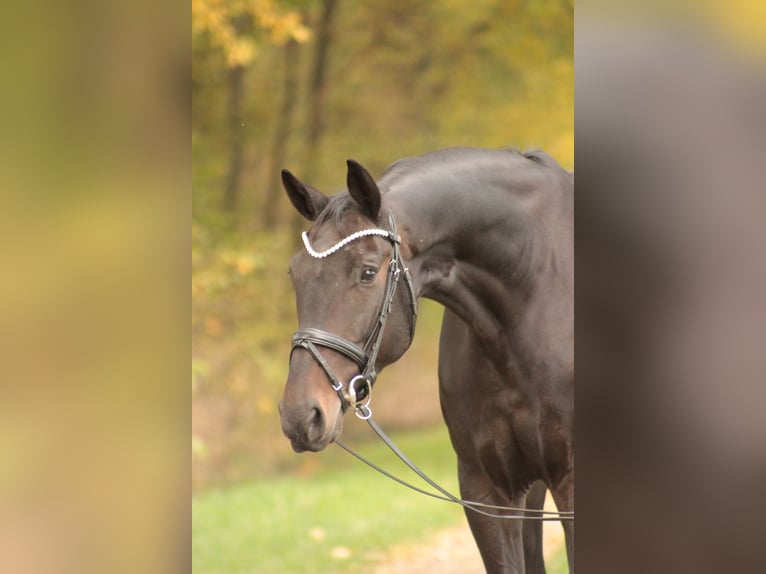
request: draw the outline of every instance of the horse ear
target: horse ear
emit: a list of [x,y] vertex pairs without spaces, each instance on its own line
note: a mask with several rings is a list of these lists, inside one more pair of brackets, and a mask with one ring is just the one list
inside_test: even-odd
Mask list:
[[307,185],[302,182],[288,170],[283,169],[281,173],[282,182],[289,198],[299,213],[304,217],[310,221],[314,221],[329,202],[329,198],[311,186]]
[[350,195],[354,199],[361,209],[363,214],[371,220],[377,221],[381,205],[381,194],[374,180],[364,167],[355,161],[350,159],[347,162],[348,169],[347,176],[347,184]]

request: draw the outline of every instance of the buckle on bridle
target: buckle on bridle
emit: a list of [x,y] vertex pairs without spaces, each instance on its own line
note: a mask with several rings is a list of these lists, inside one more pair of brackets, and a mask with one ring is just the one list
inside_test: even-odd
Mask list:
[[398,259],[396,258],[392,258],[389,263],[389,271],[393,276],[394,281],[398,281],[401,270]]
[[[349,405],[353,407],[355,412],[356,416],[363,419],[367,419],[372,415],[369,406],[371,399],[372,387],[372,383],[370,379],[361,374],[353,377],[350,381],[343,397]],[[361,381],[362,385],[359,387],[356,385]]]

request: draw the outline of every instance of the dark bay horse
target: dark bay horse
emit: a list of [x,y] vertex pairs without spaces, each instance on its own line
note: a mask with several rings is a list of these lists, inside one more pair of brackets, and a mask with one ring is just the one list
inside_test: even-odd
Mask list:
[[[573,177],[544,152],[453,148],[394,162],[377,183],[359,163],[348,160],[347,190],[330,198],[283,170],[283,184],[294,207],[314,225],[304,237],[305,247],[291,261],[290,270],[296,294],[299,322],[280,410],[283,431],[296,451],[319,451],[341,435],[345,410],[368,399],[376,373],[402,356],[412,342],[417,297],[433,298],[445,307],[440,343],[439,376],[441,407],[457,457],[461,497],[490,504],[541,509],[547,488],[560,511],[574,511]],[[466,513],[487,572],[544,572],[541,522],[499,519]],[[574,522],[563,522],[570,570],[573,566]],[[394,288],[401,275],[407,287]]]

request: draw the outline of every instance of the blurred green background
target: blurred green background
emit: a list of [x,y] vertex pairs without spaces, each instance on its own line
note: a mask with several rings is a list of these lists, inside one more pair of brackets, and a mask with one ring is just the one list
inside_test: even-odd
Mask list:
[[[264,562],[257,554],[288,556],[303,546],[244,536],[253,529],[232,526],[260,508],[286,522],[310,513],[305,506],[272,507],[291,480],[307,489],[336,471],[367,473],[330,450],[326,453],[296,455],[282,435],[276,408],[286,376],[290,336],[296,325],[293,295],[286,270],[305,223],[294,212],[280,185],[279,171],[284,167],[329,194],[344,188],[346,158],[357,159],[377,178],[387,165],[400,158],[454,145],[545,149],[569,169],[573,168],[573,0],[372,0],[361,2],[346,0],[192,0],[193,205],[192,210],[192,478],[194,493],[194,568],[200,572],[330,571],[355,562],[341,558],[328,566]],[[415,342],[405,358],[382,373],[373,402],[377,421],[407,442],[432,445],[424,450],[445,481],[454,486],[454,460],[439,413],[436,371],[440,307],[425,302]],[[382,529],[395,532],[377,545],[385,546],[461,520],[459,510],[440,510],[430,500]],[[365,426],[349,418],[344,435],[364,450]],[[285,529],[302,540],[322,524],[300,524]],[[390,520],[390,505],[374,499],[366,500],[365,515],[378,507]],[[331,519],[332,500],[310,520]],[[388,492],[384,479],[371,476],[370,489]],[[410,527],[400,526],[425,512],[432,517]]]

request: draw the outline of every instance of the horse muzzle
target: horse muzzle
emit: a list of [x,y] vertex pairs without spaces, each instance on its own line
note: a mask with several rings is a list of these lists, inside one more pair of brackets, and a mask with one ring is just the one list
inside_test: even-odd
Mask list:
[[320,451],[341,435],[343,424],[339,405],[335,413],[330,412],[316,400],[303,401],[297,405],[293,404],[287,407],[284,398],[279,405],[282,430],[286,437],[290,440],[293,450],[297,452],[303,452],[307,451],[316,452]]
[[295,357],[292,362],[291,369],[279,407],[282,431],[291,442],[293,449],[297,452],[311,451],[316,452],[323,449],[341,434],[343,426],[343,415],[341,402],[337,394],[327,385],[323,373],[309,356]]

